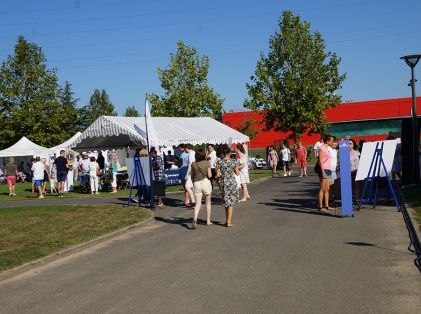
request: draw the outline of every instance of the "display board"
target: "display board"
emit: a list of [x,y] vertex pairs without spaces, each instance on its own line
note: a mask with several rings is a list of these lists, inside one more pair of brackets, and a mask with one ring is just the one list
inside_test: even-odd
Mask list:
[[[388,174],[390,177],[392,168],[397,142],[396,140],[386,140],[384,141],[372,142],[368,142],[364,143],[361,154],[358,168],[356,177],[356,181],[364,180],[368,175],[375,151],[377,143],[384,143],[382,157]],[[384,167],[380,167],[380,176],[385,178],[386,174],[382,168]]]
[[132,158],[127,158],[125,159],[127,168],[127,171],[129,178],[130,185],[133,187],[141,185],[145,185],[150,186],[150,168],[149,157],[138,157],[140,161],[141,167],[140,171],[143,171],[143,177],[145,178],[145,182],[142,182],[142,175],[139,174],[137,177],[137,182],[135,182],[136,175],[135,177],[134,173],[135,169],[134,163],[134,159]]

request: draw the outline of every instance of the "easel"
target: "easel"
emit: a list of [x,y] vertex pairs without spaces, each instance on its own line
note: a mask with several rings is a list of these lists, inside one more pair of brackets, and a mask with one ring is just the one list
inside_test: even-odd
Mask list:
[[[398,201],[389,176],[387,172],[385,164],[382,157],[384,142],[377,143],[367,176],[364,181],[364,184],[361,196],[358,202],[358,209],[360,209],[363,204],[373,204],[373,208],[375,208],[377,199],[378,186],[380,178],[380,171],[383,170],[386,176],[388,187],[393,197],[396,206],[399,212],[400,210],[400,206]],[[364,198],[367,189],[367,198]]]
[[130,188],[128,200],[128,206],[130,206],[132,198],[131,196],[133,190],[133,186],[136,185],[138,189],[138,201],[139,207],[141,206],[140,201],[140,195],[144,193],[143,187],[147,187],[145,178],[143,173],[143,169],[141,164],[140,159],[137,155],[133,157],[134,163],[134,169],[130,177],[130,182],[134,184],[130,184]]

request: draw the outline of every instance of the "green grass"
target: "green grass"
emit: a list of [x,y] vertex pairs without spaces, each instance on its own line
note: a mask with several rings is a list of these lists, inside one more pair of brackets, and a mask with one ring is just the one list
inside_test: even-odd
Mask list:
[[108,204],[108,205],[85,206],[77,205],[6,208],[0,209],[0,271],[2,271],[45,256],[64,249],[87,241],[102,235],[143,220],[151,215],[147,210],[137,207],[126,207]]
[[410,207],[414,209],[414,216],[415,220],[418,225],[420,232],[421,230],[421,195],[419,187],[415,186],[411,186],[413,187],[409,187],[402,190],[405,198],[408,203]]

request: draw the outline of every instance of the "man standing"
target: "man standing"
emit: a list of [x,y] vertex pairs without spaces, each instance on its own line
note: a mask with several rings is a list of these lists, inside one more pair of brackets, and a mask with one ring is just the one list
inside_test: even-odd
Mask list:
[[81,175],[80,176],[80,187],[81,191],[87,191],[88,189],[88,184],[90,179],[89,174],[89,168],[90,162],[89,157],[86,153],[82,153],[82,158],[79,162],[79,171]]
[[31,170],[33,174],[33,180],[34,184],[37,189],[38,193],[38,198],[44,198],[42,187],[43,186],[44,174],[45,166],[41,161],[40,157],[39,156],[35,158],[35,161],[32,166]]
[[57,171],[57,178],[58,186],[59,190],[58,191],[59,197],[64,197],[64,186],[65,182],[67,179],[68,167],[67,160],[64,156],[66,151],[62,150],[60,152],[60,156],[55,159],[54,164],[55,167]]
[[15,163],[13,157],[9,157],[9,163],[5,165],[4,175],[6,178],[9,189],[9,196],[16,196],[15,192],[16,178],[19,176],[17,166]]

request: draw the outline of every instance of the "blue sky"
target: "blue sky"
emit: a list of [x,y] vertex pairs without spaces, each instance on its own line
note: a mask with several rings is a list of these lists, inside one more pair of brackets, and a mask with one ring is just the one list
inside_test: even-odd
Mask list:
[[[347,73],[347,78],[340,93],[345,101],[368,100],[403,97],[410,97],[411,92],[407,84],[410,78],[410,69],[399,57],[408,54],[421,54],[421,0],[288,0],[280,1],[258,0],[226,1],[172,0],[42,0],[21,0],[7,1],[3,0],[0,7],[0,62],[5,61],[7,56],[12,54],[19,34],[43,49],[50,68],[55,67],[61,84],[66,80],[70,82],[81,107],[86,104],[95,89],[105,89],[120,115],[128,105],[134,105],[142,112],[146,91],[163,95],[155,69],[168,66],[170,52],[175,52],[177,40],[181,40],[197,49],[200,54],[208,56],[210,60],[209,83],[225,100],[224,110],[242,110],[243,100],[248,97],[245,85],[254,71],[260,52],[267,52],[269,38],[278,28],[277,21],[283,10],[289,9],[310,23],[313,31],[319,31],[326,42],[326,49],[336,53],[342,58],[341,71]],[[421,65],[417,65],[416,75],[420,78],[416,88],[421,92]]]

